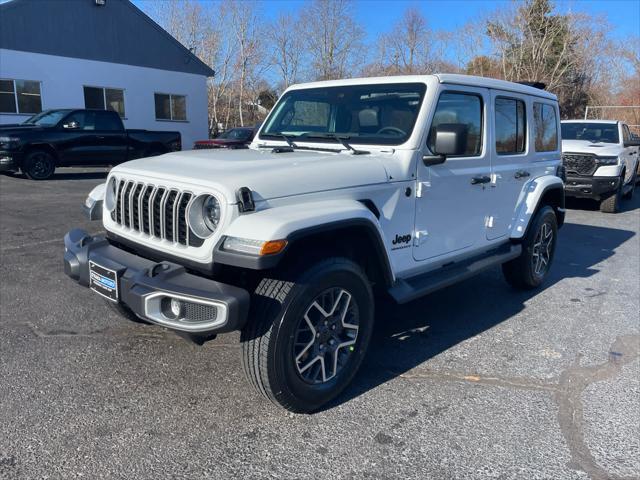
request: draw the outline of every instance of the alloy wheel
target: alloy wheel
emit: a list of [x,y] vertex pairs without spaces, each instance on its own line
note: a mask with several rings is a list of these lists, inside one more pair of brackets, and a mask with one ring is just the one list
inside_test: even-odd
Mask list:
[[294,338],[293,354],[298,373],[306,383],[315,384],[324,383],[332,379],[342,371],[352,357],[357,339],[359,327],[359,314],[358,307],[350,293],[346,289],[336,287],[327,290],[316,297],[307,309],[296,330]]
[[539,276],[543,276],[545,274],[549,267],[553,250],[553,245],[554,237],[553,230],[549,224],[545,222],[541,226],[535,237],[532,254],[532,265],[534,273]]

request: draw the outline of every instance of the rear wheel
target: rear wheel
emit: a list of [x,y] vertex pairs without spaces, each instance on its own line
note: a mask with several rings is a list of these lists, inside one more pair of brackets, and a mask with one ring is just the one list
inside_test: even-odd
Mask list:
[[296,412],[312,412],[339,395],[350,382],[361,364],[370,340],[374,319],[374,299],[368,280],[358,265],[348,259],[332,258],[312,265],[300,274],[284,275],[282,279],[271,278],[260,281],[253,296],[251,317],[241,336],[243,364],[247,378],[259,392],[278,406]]
[[23,172],[30,180],[45,180],[51,178],[55,171],[55,159],[49,152],[42,150],[35,150],[26,155],[22,168]]
[[555,251],[557,236],[557,219],[553,208],[549,206],[544,206],[537,213],[522,243],[522,252],[520,256],[506,263],[502,267],[505,278],[510,285],[520,289],[530,289],[538,287],[544,280],[552,263]]

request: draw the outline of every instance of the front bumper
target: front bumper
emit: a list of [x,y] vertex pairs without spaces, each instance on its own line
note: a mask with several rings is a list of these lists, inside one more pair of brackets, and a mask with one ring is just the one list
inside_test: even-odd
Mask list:
[[590,198],[599,200],[607,197],[614,193],[619,186],[620,177],[596,177],[568,175],[565,185],[565,194],[567,197]]
[[[140,318],[179,331],[196,334],[222,333],[241,329],[245,324],[248,313],[250,296],[246,290],[188,273],[183,266],[168,262],[155,262],[125,251],[113,245],[103,237],[98,236],[92,237],[83,230],[73,229],[65,235],[64,271],[67,275],[87,288],[90,282],[89,261],[118,273],[117,285],[119,302],[127,306]],[[164,298],[175,299],[188,307],[186,311],[197,313],[183,318],[170,318],[164,315],[159,305]],[[214,313],[207,318],[203,318],[203,310]]]
[[0,172],[9,171],[15,171],[19,169],[21,157],[20,153],[9,151],[0,151]]

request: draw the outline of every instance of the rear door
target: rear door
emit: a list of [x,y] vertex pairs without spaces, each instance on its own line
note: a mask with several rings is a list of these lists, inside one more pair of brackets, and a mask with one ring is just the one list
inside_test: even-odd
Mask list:
[[444,85],[440,92],[436,108],[430,123],[428,139],[423,151],[427,155],[432,155],[434,139],[432,133],[438,124],[463,124],[466,128],[466,154],[456,157],[449,157],[442,165],[426,166],[419,160],[417,169],[418,191],[416,196],[415,231],[413,254],[415,260],[442,259],[473,249],[485,242],[484,233],[487,208],[487,189],[490,176],[490,152],[487,146],[489,136],[486,126],[488,118],[487,105],[490,100],[488,89]]
[[490,207],[486,225],[486,236],[489,241],[507,236],[510,230],[517,202],[524,185],[530,178],[531,174],[529,167],[529,146],[527,142],[527,126],[529,122],[527,116],[531,109],[531,105],[527,103],[527,97],[514,93],[491,90],[491,111],[490,120],[494,133],[490,146],[491,154],[491,187],[488,192],[489,196],[488,200]]

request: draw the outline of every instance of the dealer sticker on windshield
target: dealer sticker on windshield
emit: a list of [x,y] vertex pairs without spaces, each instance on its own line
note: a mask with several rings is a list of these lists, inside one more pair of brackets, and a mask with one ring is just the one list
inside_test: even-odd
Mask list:
[[115,302],[118,302],[118,280],[116,271],[111,270],[101,266],[92,261],[89,262],[90,283],[89,285],[92,290],[101,295]]

